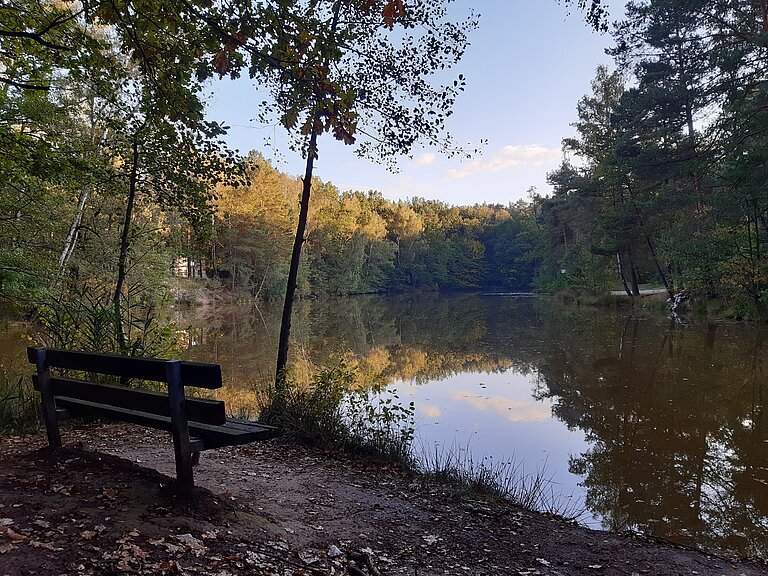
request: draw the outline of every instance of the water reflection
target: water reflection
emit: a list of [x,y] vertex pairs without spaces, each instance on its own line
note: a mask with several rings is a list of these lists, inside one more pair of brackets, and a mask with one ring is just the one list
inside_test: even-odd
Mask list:
[[[292,367],[301,380],[331,356],[343,357],[357,366],[362,385],[379,384],[397,387],[403,400],[416,403],[420,436],[425,443],[468,447],[477,457],[518,458],[530,472],[546,464],[565,494],[580,494],[595,521],[608,529],[632,529],[712,548],[768,557],[768,418],[765,406],[768,383],[767,326],[694,322],[681,328],[663,317],[630,317],[621,311],[556,307],[549,300],[489,295],[415,295],[297,302],[293,324]],[[192,358],[221,363],[227,388],[245,390],[272,379],[280,309],[272,306],[178,309],[175,317]],[[19,331],[8,326],[0,335],[3,365],[13,362],[27,372]]]
[[[696,323],[681,328],[662,317],[628,317],[621,311],[561,309],[544,300],[484,295],[420,296],[372,297],[298,303],[294,323],[293,366],[300,377],[331,356],[343,356],[356,365],[364,383],[394,384],[417,404],[422,436],[428,441],[471,443],[473,450],[494,455],[524,457],[532,469],[544,460],[561,475],[565,491],[581,482],[587,507],[606,529],[635,529],[673,539],[760,555],[768,554],[768,431],[764,406],[766,379],[766,327],[753,325]],[[231,385],[239,386],[272,374],[279,310],[264,306],[260,311],[234,308],[201,315],[199,310],[180,313],[178,322],[189,325],[193,356],[222,363]]]
[[584,476],[588,507],[611,529],[633,528],[675,539],[731,548],[745,553],[766,553],[766,434],[763,401],[766,362],[763,350],[765,335],[763,328],[712,324],[684,328],[627,318],[611,343],[603,334],[583,334],[578,343],[561,342],[559,349],[540,362],[538,370],[545,385],[537,391],[538,397],[554,399],[553,413],[570,427],[585,431],[591,448],[570,461],[571,471]]

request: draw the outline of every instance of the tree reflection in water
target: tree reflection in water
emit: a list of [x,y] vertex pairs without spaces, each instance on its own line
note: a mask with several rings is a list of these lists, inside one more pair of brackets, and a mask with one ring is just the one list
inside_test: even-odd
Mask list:
[[[768,555],[768,433],[764,404],[766,376],[765,326],[695,322],[682,328],[657,315],[635,316],[630,311],[560,308],[548,300],[497,296],[423,294],[403,296],[330,299],[297,303],[293,368],[300,378],[330,357],[343,357],[358,368],[362,385],[386,384],[398,380],[430,385],[462,372],[512,372],[530,374],[535,399],[552,401],[554,417],[586,434],[591,448],[570,459],[570,471],[583,477],[587,506],[606,528],[639,530],[670,539],[757,555]],[[249,309],[219,310],[196,319],[189,312],[179,315],[180,324],[191,324],[194,357],[221,362],[233,385],[252,381],[254,374],[272,375],[279,307],[263,306],[259,313]]]

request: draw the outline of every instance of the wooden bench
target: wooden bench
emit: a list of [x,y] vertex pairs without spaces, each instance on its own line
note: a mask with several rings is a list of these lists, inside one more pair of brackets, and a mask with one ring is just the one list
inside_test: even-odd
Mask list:
[[[278,428],[257,423],[226,418],[224,402],[215,400],[185,397],[185,386],[208,389],[222,388],[220,365],[184,361],[79,352],[41,347],[29,347],[28,360],[37,367],[32,380],[42,399],[42,409],[49,445],[53,448],[61,448],[61,441],[58,422],[69,417],[89,416],[117,420],[172,432],[178,483],[184,487],[191,487],[194,483],[192,467],[202,450],[248,443],[274,437],[281,433]],[[119,376],[121,384],[108,384],[50,374],[52,368],[80,373]],[[125,386],[133,379],[166,383],[167,393],[149,391]]]

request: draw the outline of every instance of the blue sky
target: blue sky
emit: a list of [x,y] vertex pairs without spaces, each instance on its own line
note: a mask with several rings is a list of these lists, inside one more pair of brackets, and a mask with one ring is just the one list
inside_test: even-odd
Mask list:
[[[481,155],[471,160],[448,159],[433,150],[415,149],[413,158],[403,157],[398,160],[399,172],[394,174],[373,162],[357,158],[351,150],[326,134],[319,142],[319,158],[315,166],[315,176],[344,190],[379,190],[389,199],[404,199],[418,196],[459,205],[487,202],[505,204],[526,197],[528,188],[534,186],[542,193],[549,193],[545,174],[558,165],[562,156],[560,146],[562,138],[574,133],[569,124],[576,120],[576,103],[581,96],[589,92],[589,84],[599,63],[611,64],[603,49],[610,45],[610,36],[597,34],[587,27],[577,10],[570,14],[554,0],[457,0],[452,9],[455,14],[464,14],[471,8],[480,13],[480,26],[471,37],[471,45],[455,71],[467,77],[467,90],[458,101],[447,127],[457,142],[475,145],[482,140],[488,141]],[[226,141],[243,152],[253,149],[261,150],[282,171],[295,175],[303,173],[303,160],[287,148],[288,138],[282,129],[250,122],[262,97],[247,78],[235,82],[223,81],[214,85],[209,116],[232,126]],[[612,19],[619,17],[613,9]]]

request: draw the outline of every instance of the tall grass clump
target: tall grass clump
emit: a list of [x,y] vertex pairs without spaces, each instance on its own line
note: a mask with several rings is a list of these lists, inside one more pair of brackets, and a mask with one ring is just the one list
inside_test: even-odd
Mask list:
[[302,385],[289,377],[285,378],[282,386],[271,391],[261,411],[260,419],[266,423],[280,426],[285,433],[310,444],[360,454],[377,459],[409,465],[412,461],[413,421],[414,405],[400,406],[395,392],[370,393],[353,390],[352,386],[356,380],[355,371],[342,364],[322,368],[313,376],[308,384]]
[[435,484],[446,487],[461,496],[508,501],[523,508],[552,514],[570,520],[578,520],[584,513],[583,504],[561,493],[559,485],[546,470],[546,465],[528,473],[522,463],[513,459],[497,462],[487,456],[477,461],[467,448],[422,450],[418,458],[414,449],[414,404],[402,405],[395,390],[356,391],[351,387],[356,381],[355,372],[342,364],[321,369],[303,386],[290,377],[285,378],[283,386],[269,393],[261,410],[260,418],[263,422],[281,427],[284,433],[312,445],[341,450],[390,463],[397,463],[414,472],[425,486]]
[[546,464],[532,472],[526,472],[523,463],[514,459],[494,461],[492,457],[485,456],[478,460],[474,458],[468,448],[439,448],[435,445],[434,450],[423,450],[418,462],[422,481],[426,483],[435,483],[450,487],[461,495],[484,498],[491,500],[505,500],[525,509],[552,514],[565,519],[575,521],[582,517],[585,511],[583,504],[562,493],[557,482],[553,481],[553,475],[547,472]]
[[[138,283],[128,286],[126,290],[126,303],[120,317],[114,311],[109,284],[72,284],[67,286],[66,294],[39,305],[36,320],[38,331],[36,337],[50,347],[104,353],[114,353],[135,356],[158,357],[175,357],[181,352],[177,328],[163,312],[165,302],[157,296],[146,295],[147,289]],[[125,342],[121,342],[118,336],[120,325],[125,336]]]
[[32,386],[30,376],[22,374],[3,365],[0,369],[0,430],[21,432],[30,431],[36,428],[39,418],[39,404],[37,395]]

